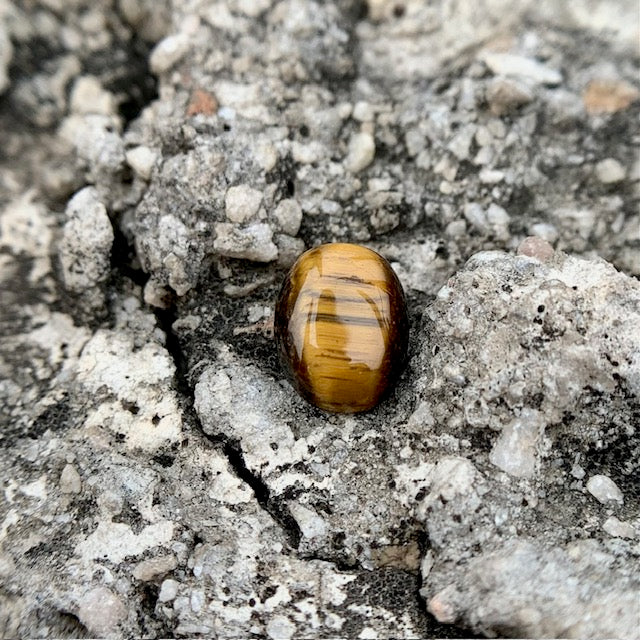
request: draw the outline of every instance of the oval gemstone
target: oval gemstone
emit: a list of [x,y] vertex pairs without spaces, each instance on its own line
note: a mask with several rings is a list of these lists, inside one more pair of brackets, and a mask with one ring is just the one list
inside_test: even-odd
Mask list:
[[333,243],[311,249],[300,256],[287,275],[276,305],[274,329],[281,361],[289,379],[301,395],[311,403],[326,411],[350,413],[366,411],[376,406],[396,381],[405,363],[408,340],[408,315],[402,286],[387,260],[372,250],[355,244]]

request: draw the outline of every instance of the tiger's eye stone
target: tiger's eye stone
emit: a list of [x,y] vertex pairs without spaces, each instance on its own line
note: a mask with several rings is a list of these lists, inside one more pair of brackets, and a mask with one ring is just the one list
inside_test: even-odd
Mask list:
[[300,256],[287,275],[277,302],[275,316],[275,334],[281,360],[289,378],[301,395],[311,403],[326,411],[352,413],[365,411],[374,407],[397,380],[405,362],[408,339],[408,317],[402,286],[388,262],[376,252],[358,245],[335,243],[311,249]]

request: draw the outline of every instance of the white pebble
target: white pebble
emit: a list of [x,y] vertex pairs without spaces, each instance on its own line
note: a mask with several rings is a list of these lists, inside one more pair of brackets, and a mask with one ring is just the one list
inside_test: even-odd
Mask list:
[[508,213],[503,208],[499,206],[492,202],[486,212],[488,222],[492,225],[500,226],[504,226],[508,225],[510,221],[510,217]]
[[494,170],[485,168],[480,171],[479,175],[480,181],[484,184],[496,184],[500,182],[504,179],[504,172],[498,170]]
[[473,160],[473,163],[480,166],[489,164],[492,160],[494,156],[494,152],[492,146],[485,146],[480,148]]
[[80,293],[106,280],[109,276],[111,247],[114,239],[114,232],[104,204],[100,200],[97,190],[92,187],[86,187],[73,196],[67,205],[66,212],[67,220],[63,229],[63,233],[59,248],[59,253],[65,287],[69,291]]
[[273,232],[269,225],[262,223],[252,224],[245,228],[240,228],[231,223],[215,223],[216,238],[214,244],[214,248],[221,256],[244,259],[257,262],[270,262],[278,258],[278,248],[273,242]]
[[481,126],[476,130],[475,139],[479,146],[487,146],[492,143],[493,137],[487,126]]
[[205,602],[205,595],[203,590],[197,589],[192,591],[190,601],[191,608],[193,612],[198,613],[202,610]]
[[434,168],[434,173],[442,176],[446,181],[452,182],[456,177],[458,166],[457,162],[445,154],[437,163]]
[[475,125],[468,125],[461,128],[455,135],[449,143],[447,149],[460,161],[468,159],[471,143],[475,135],[476,131]]
[[138,580],[146,582],[151,581],[166,574],[176,568],[177,562],[175,556],[171,555],[165,556],[158,556],[141,561],[133,570],[133,576]]
[[270,315],[271,311],[270,307],[265,306],[261,304],[256,304],[254,305],[249,305],[247,312],[247,320],[249,324],[255,323]]
[[465,218],[472,226],[481,231],[485,231],[487,228],[487,221],[485,212],[480,204],[473,202],[465,204],[463,214]]
[[292,199],[285,199],[278,204],[274,212],[275,218],[283,232],[291,236],[295,236],[298,232],[302,221],[302,211],[300,206],[296,200]]
[[353,110],[353,106],[349,103],[342,103],[337,106],[337,113],[339,118],[343,120],[347,118],[352,114]]
[[580,480],[584,478],[586,474],[585,469],[578,464],[576,462],[572,467],[571,472],[572,476],[577,479]]
[[539,84],[554,85],[558,85],[562,80],[562,75],[556,70],[550,68],[534,59],[508,53],[486,52],[480,57],[493,73],[497,75],[518,76],[527,78]]
[[623,502],[623,494],[615,483],[607,476],[599,474],[591,477],[588,481],[586,487],[589,492],[600,502],[604,504],[610,501],[613,501],[621,503]]
[[487,122],[487,127],[492,135],[497,138],[504,138],[507,132],[506,126],[501,119],[497,118],[493,118]]
[[179,583],[172,579],[168,579],[163,581],[158,596],[158,602],[168,602],[174,600],[176,596],[178,591]]
[[262,192],[252,188],[247,185],[237,185],[229,188],[226,193],[225,198],[225,210],[227,218],[232,222],[241,223],[257,215],[262,201]]
[[349,148],[347,156],[345,160],[345,165],[348,170],[353,173],[357,173],[361,171],[371,164],[375,155],[375,144],[373,136],[369,133],[359,133],[352,136],[349,143]]
[[266,629],[268,636],[274,640],[288,640],[293,637],[296,631],[296,625],[283,615],[277,615],[270,619]]
[[502,433],[494,445],[489,456],[490,461],[500,469],[516,477],[530,477],[535,473],[536,453],[537,443],[544,429],[544,420],[539,412],[527,409],[522,411],[521,416],[502,428]]
[[426,142],[426,137],[420,129],[416,128],[411,128],[405,134],[405,145],[407,148],[407,152],[409,156],[413,157],[419,154],[425,148]]
[[99,80],[93,76],[82,76],[77,79],[74,84],[71,92],[70,103],[71,112],[77,114],[98,114],[107,116],[116,114],[116,104],[113,94],[103,88]]
[[603,524],[603,530],[613,537],[626,538],[632,538],[636,537],[636,532],[634,528],[630,523],[621,521],[614,516],[610,516]]
[[149,180],[154,166],[158,158],[157,152],[145,146],[137,146],[127,151],[125,155],[127,162],[129,165],[139,177],[145,180]]
[[373,121],[374,117],[374,113],[372,108],[370,104],[364,101],[360,101],[355,104],[353,110],[352,117],[356,120],[363,122],[368,122]]
[[450,195],[453,191],[453,184],[445,180],[444,180],[440,182],[439,186],[439,190],[442,194],[446,195]]
[[116,625],[126,617],[127,611],[121,600],[105,587],[96,587],[87,592],[81,599],[78,614],[78,618],[82,624],[86,626],[91,634],[100,637],[117,635]]
[[367,183],[368,191],[373,192],[379,192],[390,191],[392,188],[392,183],[391,179],[387,178],[370,178]]
[[170,290],[166,287],[152,278],[150,278],[145,285],[143,291],[143,298],[145,303],[152,306],[163,309],[169,308],[172,302],[171,298],[172,298]]
[[254,150],[254,157],[259,166],[266,172],[270,171],[276,166],[278,159],[278,154],[276,148],[270,143],[264,143],[257,146]]
[[9,554],[2,553],[0,556],[0,578],[8,578],[14,574],[15,570],[15,564],[12,558]]
[[417,156],[415,160],[415,164],[417,168],[424,170],[428,170],[431,166],[431,159],[430,152],[425,149],[420,152]]
[[231,121],[235,120],[236,115],[236,111],[234,108],[226,106],[221,106],[218,110],[217,114],[220,118],[224,120]]
[[292,155],[295,162],[302,164],[312,164],[321,160],[321,158],[325,157],[327,152],[323,144],[317,141],[311,141],[305,144],[294,141],[292,145]]
[[626,173],[625,169],[620,162],[613,158],[607,158],[598,163],[595,169],[598,180],[604,184],[612,184],[620,182],[625,179]]
[[459,238],[463,236],[466,232],[466,222],[463,220],[455,220],[448,224],[445,230],[446,235],[452,238]]
[[80,493],[81,489],[81,480],[80,476],[75,468],[72,464],[67,464],[64,468],[61,474],[59,483],[61,493]]
[[152,72],[158,74],[163,73],[169,70],[186,55],[189,48],[189,37],[185,34],[181,33],[168,36],[159,42],[151,53],[150,58],[150,65]]

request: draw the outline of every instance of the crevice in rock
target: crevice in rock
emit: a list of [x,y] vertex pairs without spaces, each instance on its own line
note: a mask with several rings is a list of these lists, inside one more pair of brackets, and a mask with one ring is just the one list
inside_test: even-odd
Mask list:
[[55,631],[52,635],[62,638],[90,638],[91,635],[89,631],[80,621],[77,616],[70,612],[64,611],[53,611],[48,613],[46,617],[47,621],[51,626],[55,625]]
[[215,436],[206,433],[195,410],[193,391],[188,379],[188,364],[178,338],[171,327],[177,318],[177,312],[175,306],[165,310],[155,309],[155,314],[159,325],[166,335],[166,342],[165,347],[173,359],[176,367],[176,387],[184,399],[185,403],[183,410],[186,418],[210,443],[223,452],[236,476],[251,487],[258,503],[278,524],[283,530],[292,549],[298,549],[302,535],[299,527],[286,505],[281,501],[273,497],[266,483],[256,474],[251,471],[246,464],[240,443],[226,438],[222,434]]
[[338,558],[329,554],[324,554],[316,552],[304,553],[298,556],[301,560],[308,561],[319,561],[329,563],[335,566],[337,570],[345,573],[349,572],[366,571],[355,559],[351,561]]
[[125,235],[117,224],[113,224],[114,239],[111,251],[111,267],[115,281],[120,277],[126,277],[136,284],[142,287],[146,284],[149,276],[141,269],[135,265],[135,249],[129,242]]
[[[291,514],[287,506],[280,501],[273,498],[269,489],[264,481],[247,467],[239,442],[223,441],[223,450],[237,476],[249,485],[253,490],[257,500],[263,509],[267,511],[283,530],[291,547],[296,550],[299,546],[302,534],[298,524]],[[217,441],[207,435],[210,440]]]
[[138,623],[145,637],[168,638],[174,637],[174,631],[162,617],[156,615],[155,611],[158,599],[159,586],[152,584],[144,584],[142,587],[142,608],[138,612]]
[[[148,59],[152,46],[142,40],[134,34],[124,47],[127,63],[119,74],[106,78],[105,88],[117,95],[123,96],[123,100],[119,103],[118,110],[126,126],[140,115],[141,111],[158,97],[157,80],[150,70]],[[98,60],[91,61],[98,71],[102,71],[103,67],[108,68],[109,60],[105,62]],[[102,75],[107,75],[104,71]]]

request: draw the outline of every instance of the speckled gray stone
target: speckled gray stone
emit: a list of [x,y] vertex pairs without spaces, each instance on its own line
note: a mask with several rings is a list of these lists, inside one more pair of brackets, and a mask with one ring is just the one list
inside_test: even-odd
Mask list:
[[99,199],[96,189],[88,187],[74,195],[67,206],[66,217],[58,250],[64,285],[67,291],[76,295],[89,308],[98,309],[104,305],[104,285],[110,274],[110,257],[114,236],[113,229],[104,205]]
[[[632,546],[596,545],[582,556],[588,567],[575,567],[579,546],[567,545],[563,538],[571,530],[580,538],[586,530],[600,531],[601,520],[615,504],[615,511],[637,518],[637,508],[622,504],[624,494],[638,498],[631,478],[639,462],[634,436],[640,375],[637,336],[640,290],[637,283],[603,262],[589,262],[559,254],[543,262],[531,257],[512,257],[495,251],[475,255],[442,290],[428,312],[432,350],[438,349],[423,380],[422,401],[429,410],[428,422],[452,438],[476,440],[483,431],[486,450],[472,455],[475,468],[468,492],[443,506],[436,503],[425,517],[435,555],[424,574],[423,592],[431,610],[440,621],[463,622],[479,632],[534,637],[542,635],[577,637],[613,634],[635,638],[637,573],[627,561]],[[590,477],[575,473],[568,463],[578,462],[603,472]],[[548,567],[535,582],[522,577],[542,564]],[[588,558],[593,553],[593,562],[612,568],[605,578]],[[465,566],[471,555],[471,575],[453,568]],[[606,613],[623,601],[618,617]],[[577,592],[588,594],[578,607]],[[594,411],[595,397],[601,404],[602,410]],[[607,474],[616,475],[618,487]],[[586,302],[589,313],[580,308]]]
[[[637,95],[637,8],[633,0],[574,2],[484,0],[472,3],[305,0],[154,0],[5,2],[0,1],[0,144],[0,479],[0,636],[27,637],[416,638],[488,636],[638,637],[633,604],[638,592],[640,339]],[[389,259],[405,288],[411,320],[409,363],[381,405],[363,416],[329,415],[309,406],[284,379],[271,338],[273,305],[287,269],[304,249],[332,241],[363,242]],[[604,103],[597,86],[612,87]]]

